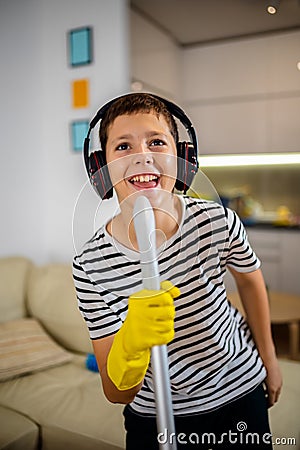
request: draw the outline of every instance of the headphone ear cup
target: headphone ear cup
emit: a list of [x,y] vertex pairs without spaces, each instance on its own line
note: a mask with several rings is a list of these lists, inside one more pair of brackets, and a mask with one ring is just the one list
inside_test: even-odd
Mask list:
[[103,199],[110,199],[113,195],[113,188],[108,169],[104,153],[99,150],[90,154],[89,161],[89,171],[90,181],[99,196]]
[[177,177],[175,187],[178,191],[183,191],[185,194],[191,185],[198,168],[197,152],[191,142],[182,141],[177,143]]

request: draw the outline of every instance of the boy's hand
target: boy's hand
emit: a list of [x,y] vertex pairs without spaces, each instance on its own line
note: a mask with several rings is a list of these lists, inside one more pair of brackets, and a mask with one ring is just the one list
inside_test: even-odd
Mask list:
[[171,282],[167,281],[161,283],[161,290],[142,290],[135,294],[129,297],[128,313],[125,322],[116,334],[107,359],[107,371],[110,378],[119,390],[124,390],[132,388],[141,382],[147,370],[150,359],[150,348],[156,345],[163,345],[168,343],[174,338],[174,323],[175,311],[173,299],[180,295],[179,289],[173,286]]
[[269,407],[273,406],[278,400],[281,392],[282,384],[282,377],[278,362],[275,356],[269,361],[264,361],[264,364],[267,371],[267,376],[265,382],[267,388],[268,394],[268,399]]
[[123,347],[129,358],[156,345],[163,345],[169,343],[174,337],[174,323],[175,311],[173,299],[180,295],[179,289],[173,286],[170,282],[166,281],[161,283],[161,290],[150,290],[144,289],[129,297],[128,315],[123,325]]

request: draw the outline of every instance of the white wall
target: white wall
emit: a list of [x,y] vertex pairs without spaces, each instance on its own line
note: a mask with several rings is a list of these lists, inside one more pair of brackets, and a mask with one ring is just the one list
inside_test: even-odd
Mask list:
[[182,51],[170,37],[163,31],[159,29],[140,15],[131,10],[130,12],[131,60],[131,72],[133,79],[143,82],[143,90],[156,93],[172,100],[180,102],[182,89],[182,68],[181,63],[182,55]]
[[[1,57],[0,110],[1,138],[0,142],[1,190],[1,240],[0,255],[20,254],[32,258],[35,262],[70,261],[74,253],[72,229],[74,229],[74,239],[77,250],[94,232],[94,215],[98,214],[96,221],[103,222],[115,207],[104,203],[97,213],[98,199],[88,185],[84,190],[85,205],[79,200],[80,208],[75,206],[79,194],[86,182],[86,178],[81,154],[71,153],[69,130],[70,121],[77,118],[90,119],[101,105],[109,99],[129,91],[129,54],[127,8],[126,0],[21,0],[0,0],[0,53]],[[66,34],[68,30],[85,25],[92,25],[94,33],[94,64],[79,68],[69,68],[67,62]],[[82,110],[73,110],[71,104],[71,81],[83,77],[90,78],[90,108]],[[75,220],[73,224],[74,208]]]
[[13,0],[9,2],[1,0],[0,5],[0,58],[1,62],[0,105],[0,123],[1,129],[0,152],[1,187],[0,191],[1,199],[1,221],[0,250],[1,254],[25,253],[43,256],[45,247],[44,234],[44,216],[40,214],[45,200],[45,187],[42,170],[44,163],[44,149],[40,148],[42,134],[41,130],[42,126],[42,67],[40,55],[41,51],[41,5],[38,0],[22,1]]
[[299,125],[300,103],[300,73],[296,65],[299,59],[300,30],[266,36],[185,49],[183,53],[183,102],[193,121],[199,135],[201,153],[286,152],[300,151],[300,129]]

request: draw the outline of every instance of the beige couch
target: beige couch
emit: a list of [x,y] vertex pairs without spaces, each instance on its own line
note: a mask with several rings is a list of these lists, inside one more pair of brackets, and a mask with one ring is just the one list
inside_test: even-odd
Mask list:
[[[24,258],[2,258],[0,262],[0,374],[1,380],[0,385],[0,449],[13,450],[32,450],[36,449],[51,450],[113,450],[124,448],[124,439],[122,406],[110,404],[105,398],[102,392],[99,374],[86,369],[86,356],[92,349],[84,322],[77,308],[76,299],[70,266],[58,264],[36,267]],[[42,331],[36,329],[36,323],[22,319],[28,316],[33,317],[44,327]],[[31,372],[19,375],[15,373],[24,370],[24,365]],[[36,349],[34,355],[30,354],[29,344]],[[24,329],[24,341],[20,335]],[[47,355],[47,361],[43,360],[43,354]],[[59,344],[56,348],[52,340]]]
[[[13,450],[31,450],[35,449],[52,450],[110,450],[124,448],[124,436],[122,410],[124,406],[110,404],[105,398],[102,392],[99,374],[87,370],[85,366],[86,356],[92,349],[84,322],[77,309],[76,299],[70,267],[62,264],[54,264],[41,267],[34,266],[27,258],[0,258],[0,379],[0,449]],[[299,379],[300,371],[298,362],[280,361],[285,381],[281,402],[271,409],[271,421],[274,438],[297,438],[297,445],[288,446],[284,443],[274,448],[299,448]],[[39,323],[43,328],[39,329]]]

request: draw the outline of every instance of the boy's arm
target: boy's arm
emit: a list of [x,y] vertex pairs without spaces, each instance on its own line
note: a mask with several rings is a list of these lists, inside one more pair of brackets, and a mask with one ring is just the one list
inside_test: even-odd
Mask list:
[[114,383],[112,382],[107,373],[107,361],[108,355],[112,345],[115,335],[92,341],[94,351],[97,362],[102,383],[103,390],[105,395],[110,402],[115,403],[127,404],[133,401],[134,398],[141,388],[142,382],[136,386],[131,389],[123,391],[118,390]]
[[246,317],[256,345],[267,372],[267,377],[265,381],[267,386],[270,407],[278,400],[282,384],[282,379],[275,351],[271,330],[269,306],[268,298],[264,280],[260,269],[247,273],[239,273],[231,267],[229,269],[235,280],[242,303],[246,313]]
[[126,319],[117,333],[111,336],[93,341],[94,350],[105,394],[108,400],[114,403],[130,403],[141,388],[149,364],[151,348],[156,345],[166,345],[174,338],[174,325],[175,309],[173,299],[180,295],[179,289],[167,281],[162,281],[160,290],[150,290],[144,289],[129,297],[127,314]]

